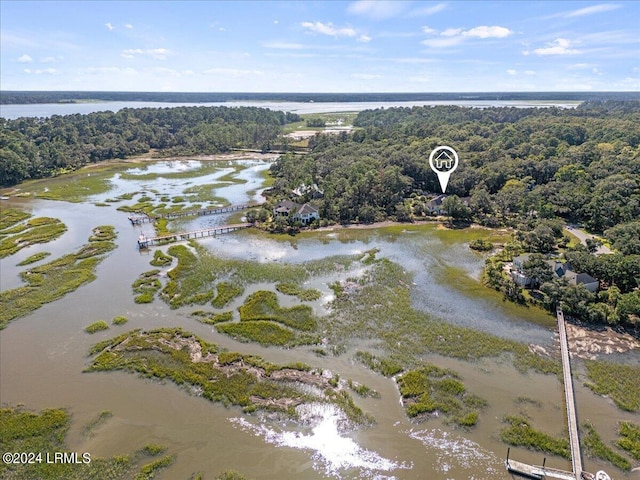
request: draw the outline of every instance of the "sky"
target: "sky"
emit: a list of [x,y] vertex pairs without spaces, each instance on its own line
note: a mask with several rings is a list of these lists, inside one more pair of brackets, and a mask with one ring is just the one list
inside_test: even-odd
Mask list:
[[50,1],[0,0],[0,90],[164,91],[187,92],[470,92],[499,91],[640,91],[640,0],[603,2],[561,1],[328,1],[320,2],[308,1],[179,1]]

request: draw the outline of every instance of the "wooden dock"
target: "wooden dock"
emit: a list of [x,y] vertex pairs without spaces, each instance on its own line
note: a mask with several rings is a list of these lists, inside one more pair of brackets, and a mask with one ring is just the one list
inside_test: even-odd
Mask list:
[[558,305],[557,312],[557,317],[559,337],[563,371],[563,378],[571,454],[572,472],[549,468],[542,466],[536,466],[510,460],[508,450],[506,464],[507,471],[517,475],[535,480],[541,480],[547,478],[556,478],[566,480],[611,480],[605,471],[598,471],[595,475],[583,470],[578,427],[577,413],[571,368],[570,356],[565,322],[562,309]]
[[212,227],[195,231],[185,232],[153,237],[148,237],[143,234],[138,238],[138,247],[141,249],[147,249],[152,246],[160,245],[193,239],[211,237],[229,233],[237,230],[251,227],[254,224],[248,223],[240,223],[238,224],[234,224]]
[[221,214],[234,212],[260,206],[260,203],[249,203],[247,204],[231,205],[223,207],[211,208],[206,209],[188,210],[171,213],[152,215],[142,214],[129,216],[128,218],[132,225],[140,225],[146,223],[151,223],[160,219],[174,219],[192,216],[203,216]]
[[578,428],[577,411],[576,409],[570,358],[565,322],[562,310],[560,306],[557,307],[557,318],[563,368],[563,375],[567,414],[572,463],[574,478],[580,479],[583,471],[582,460]]

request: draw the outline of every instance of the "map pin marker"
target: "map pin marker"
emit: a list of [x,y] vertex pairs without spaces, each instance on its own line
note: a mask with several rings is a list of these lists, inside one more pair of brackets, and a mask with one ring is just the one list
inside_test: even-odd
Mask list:
[[459,160],[457,152],[453,148],[446,146],[439,146],[432,150],[429,159],[429,163],[432,170],[437,174],[443,193],[445,193],[451,173],[456,170]]

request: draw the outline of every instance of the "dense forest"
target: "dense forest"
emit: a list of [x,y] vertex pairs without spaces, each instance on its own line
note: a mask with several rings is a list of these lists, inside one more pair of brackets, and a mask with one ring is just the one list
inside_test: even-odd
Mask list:
[[[379,109],[361,112],[353,124],[358,127],[352,133],[335,136],[317,135],[312,142],[312,152],[304,157],[284,155],[271,167],[276,179],[273,190],[275,197],[283,196],[300,185],[317,185],[324,195],[321,199],[304,198],[319,206],[321,218],[341,222],[370,222],[392,218],[401,221],[411,221],[429,216],[429,200],[440,192],[439,181],[428,165],[429,154],[437,145],[449,145],[456,149],[460,158],[459,167],[451,177],[443,207],[454,221],[475,222],[488,226],[513,228],[515,238],[488,262],[485,281],[514,301],[539,303],[552,311],[561,301],[568,314],[593,322],[640,326],[640,101],[586,102],[575,109],[465,108],[452,106]],[[539,254],[527,266],[540,285],[529,296],[503,272],[505,263],[524,251]],[[566,222],[582,223],[588,230],[603,234],[617,254],[593,256],[597,244],[567,246],[569,239],[562,232]],[[600,280],[600,293],[594,294],[561,278],[554,278],[546,261],[550,258],[571,262],[576,271],[587,273]]]
[[459,215],[475,216],[486,225],[514,225],[531,214],[544,218],[560,217],[573,222],[584,222],[589,229],[598,232],[640,218],[640,102],[591,102],[574,109],[496,108],[479,109],[448,106],[380,109],[361,112],[353,124],[359,128],[349,135],[318,136],[312,140],[312,153],[302,158],[291,155],[283,156],[272,169],[277,178],[275,187],[283,192],[303,184],[317,184],[325,194],[320,203],[322,217],[337,221],[372,221],[395,216],[401,221],[424,214],[423,196],[440,192],[439,181],[428,165],[429,154],[437,145],[449,145],[456,149],[460,158],[459,167],[450,179],[447,193],[469,198],[469,211],[460,208]]
[[170,155],[205,154],[225,152],[238,147],[268,150],[281,131],[281,127],[287,123],[301,120],[299,115],[251,107],[178,107],[164,108],[123,109],[115,113],[108,111],[83,115],[79,114],[46,118],[25,117],[12,120],[0,119],[0,186],[10,186],[31,178],[40,178],[75,169],[90,163],[145,153],[152,149],[158,149]]
[[81,101],[132,101],[194,103],[244,101],[324,102],[434,101],[469,100],[541,100],[545,101],[556,100],[564,101],[573,100],[581,101],[615,99],[619,100],[638,99],[638,92],[509,92],[437,93],[334,93],[238,92],[101,92],[79,91],[3,91],[0,95],[0,104],[63,103],[71,103]]

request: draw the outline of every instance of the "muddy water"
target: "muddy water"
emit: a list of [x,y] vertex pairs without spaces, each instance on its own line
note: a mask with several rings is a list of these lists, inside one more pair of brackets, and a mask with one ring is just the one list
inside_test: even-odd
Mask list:
[[[118,247],[97,269],[98,280],[12,324],[0,333],[0,402],[10,404],[23,403],[29,408],[67,407],[73,416],[69,448],[102,456],[130,453],[148,443],[161,443],[178,456],[175,464],[159,478],[186,478],[200,470],[208,479],[225,469],[234,469],[253,479],[387,478],[410,479],[484,479],[509,478],[503,467],[506,446],[497,439],[503,415],[523,412],[535,419],[536,427],[558,435],[566,429],[562,386],[555,377],[533,374],[521,375],[506,360],[485,360],[474,364],[440,357],[430,358],[436,364],[459,371],[469,389],[490,402],[477,428],[471,431],[455,430],[437,419],[419,425],[409,422],[403,412],[394,383],[352,362],[350,353],[337,357],[317,357],[309,348],[284,350],[244,344],[228,339],[185,315],[192,309],[171,310],[158,301],[146,306],[134,304],[130,286],[138,274],[149,269],[150,255],[140,255],[134,247],[138,232],[128,224],[125,213],[95,205],[22,200],[35,215],[55,216],[65,222],[70,230],[55,242],[34,247],[2,261],[2,290],[19,286],[17,261],[38,251],[52,251],[54,257],[82,245],[96,224],[113,224],[119,232]],[[299,361],[322,367],[365,384],[381,393],[381,399],[355,399],[358,404],[377,419],[377,426],[346,434],[339,431],[339,415],[329,409],[300,412],[310,423],[302,426],[244,416],[236,409],[228,409],[190,395],[171,384],[163,384],[122,373],[82,374],[87,362],[86,353],[91,345],[132,328],[179,326],[230,349],[256,354],[276,363]],[[337,254],[353,254],[374,248],[415,274],[414,305],[440,318],[531,343],[553,344],[552,331],[506,313],[499,303],[466,297],[451,286],[442,284],[437,270],[443,265],[453,265],[475,276],[484,261],[460,244],[446,244],[423,228],[419,233],[384,234],[376,231],[351,232],[347,235],[328,232],[282,239],[247,232],[201,242],[217,254],[263,262],[282,261],[300,262]],[[583,372],[578,368],[577,396],[580,419],[592,421],[607,443],[614,439],[618,420],[640,421],[640,417],[618,411],[609,401],[594,395],[583,386]],[[224,197],[225,188],[234,201],[247,201],[259,184],[259,173],[266,165],[253,164],[236,175],[246,180],[244,194],[232,183],[215,193]],[[93,335],[84,334],[83,328],[97,319],[109,320],[118,314],[128,316],[128,324]],[[104,409],[112,412],[114,416],[89,439],[81,435],[82,427]],[[313,305],[319,315],[331,293],[326,284],[337,277],[313,279],[308,286],[322,290],[324,298]],[[512,455],[520,460],[541,463],[542,455],[512,448]],[[568,462],[554,457],[547,460],[549,466],[570,469]],[[123,193],[137,189],[116,179],[114,186]],[[594,471],[603,466],[586,460],[587,469]],[[247,293],[268,286],[257,285],[247,288]],[[623,475],[607,466],[616,479]],[[517,402],[520,396],[534,401]]]

